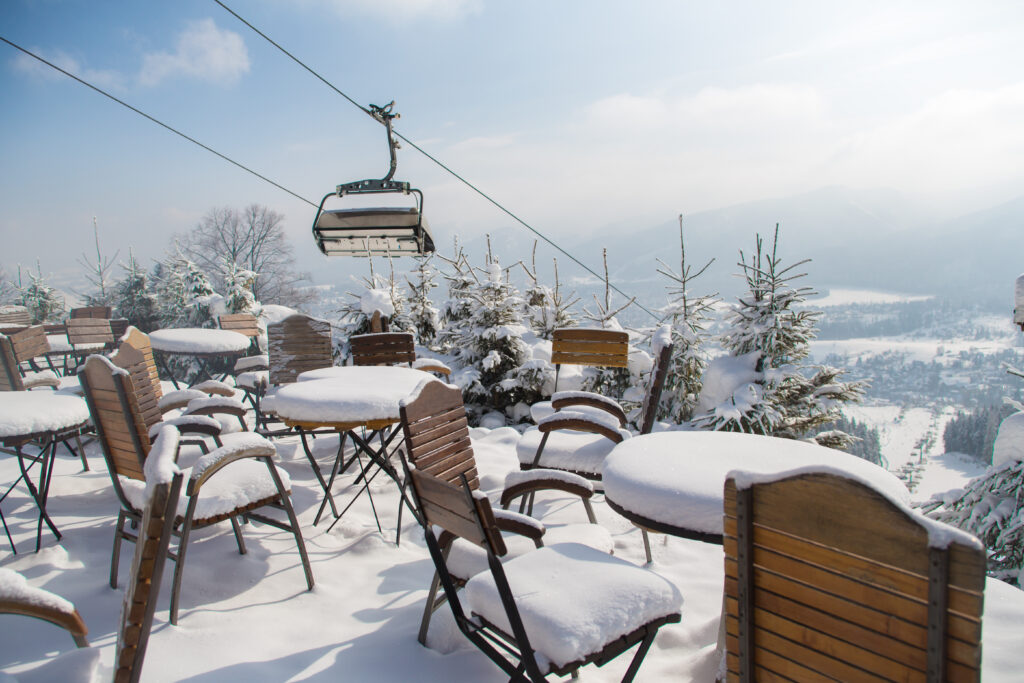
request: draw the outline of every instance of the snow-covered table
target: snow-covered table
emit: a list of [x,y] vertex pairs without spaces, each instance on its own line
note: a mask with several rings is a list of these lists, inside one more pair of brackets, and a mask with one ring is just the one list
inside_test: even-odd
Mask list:
[[180,388],[179,382],[164,360],[164,355],[182,355],[195,357],[199,363],[198,368],[191,378],[181,378],[189,385],[210,377],[208,361],[221,358],[233,360],[245,353],[250,345],[249,337],[234,331],[206,328],[173,328],[153,331],[149,335],[152,348],[160,353],[155,355],[176,388]]
[[[89,422],[89,411],[86,402],[78,397],[43,390],[37,391],[0,392],[0,441],[6,452],[15,454],[18,458],[21,474],[0,497],[0,503],[22,479],[39,510],[36,550],[40,548],[43,522],[45,522],[57,539],[61,539],[61,534],[46,512],[46,505],[55,454],[59,443],[79,433]],[[40,450],[37,454],[26,453],[22,448],[32,443],[39,444]],[[39,463],[38,483],[33,483],[30,476],[31,468]],[[13,550],[14,546],[4,519],[3,525]]]
[[[328,482],[321,481],[326,495],[314,520],[317,524],[326,504],[330,503],[335,514],[335,524],[365,490],[373,503],[368,484],[382,470],[402,488],[397,471],[390,461],[389,447],[401,431],[395,426],[400,420],[399,404],[426,378],[434,378],[431,374],[410,368],[387,366],[337,366],[300,373],[297,382],[281,387],[263,401],[264,409],[273,411],[282,422],[299,430],[304,449],[312,462],[313,458],[306,436],[306,430],[335,430],[341,436],[337,455]],[[339,514],[334,506],[331,489],[338,474],[348,468],[353,461],[360,462],[361,472],[355,483],[363,482],[362,488]],[[356,450],[345,462],[344,457],[345,440],[351,438]],[[366,454],[370,459],[366,466],[362,466],[360,454]],[[415,512],[402,489],[402,500]],[[370,445],[376,438],[380,441],[379,449]],[[374,467],[380,468],[370,476],[369,470]]]
[[909,493],[901,481],[883,468],[850,454],[800,441],[739,433],[692,431],[676,431],[644,435],[625,440],[616,446],[606,459],[603,470],[603,481],[608,505],[634,523],[654,531],[714,543],[722,543],[723,523],[723,492],[727,474],[734,469],[761,473],[773,473],[813,464],[825,464],[847,471],[895,499],[905,503],[909,501]]

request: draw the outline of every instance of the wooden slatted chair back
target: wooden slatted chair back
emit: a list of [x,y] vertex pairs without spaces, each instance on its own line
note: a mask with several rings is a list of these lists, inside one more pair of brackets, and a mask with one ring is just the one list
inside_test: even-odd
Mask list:
[[641,409],[640,434],[649,434],[653,428],[668,372],[674,345],[670,344],[661,348],[656,357],[648,380],[648,386]]
[[416,360],[415,344],[413,335],[409,333],[377,333],[352,336],[349,341],[354,365],[363,366],[391,365],[399,363],[411,363]]
[[109,320],[112,335],[116,343],[125,334],[130,326],[130,321],[125,318],[113,318]]
[[159,405],[162,394],[158,375],[150,344],[149,337],[132,326],[110,359],[118,367],[127,371],[131,377],[137,405],[147,430],[162,420],[162,412]]
[[21,327],[31,325],[31,315],[26,307],[17,305],[9,305],[5,306],[0,306],[0,327]]
[[69,313],[69,317],[73,319],[110,319],[112,315],[112,307],[108,306],[92,306],[84,307],[72,308]]
[[306,371],[333,366],[331,327],[329,322],[312,318],[301,314],[296,314],[268,326],[269,383],[273,385],[285,384],[295,382],[299,374]]
[[249,337],[258,337],[260,332],[256,316],[245,313],[238,313],[236,314],[226,314],[218,317],[218,324],[220,329],[234,331]]
[[147,426],[139,408],[132,380],[129,373],[113,365],[108,359],[95,355],[89,357],[78,374],[112,479],[119,475],[140,480],[144,479],[142,466],[150,448]]
[[480,487],[461,392],[457,387],[434,381],[423,385],[415,399],[401,407],[400,413],[411,480],[419,507],[427,523],[439,526],[453,534],[483,547],[490,546],[497,556],[505,554],[504,542],[495,525],[490,503],[485,497],[476,497],[472,494]]
[[178,471],[169,482],[156,483],[150,487],[152,492],[143,511],[132,565],[131,578],[122,605],[121,624],[115,657],[114,683],[137,683],[140,679],[143,662],[154,615],[164,567],[167,560],[183,475]]
[[628,367],[628,357],[629,349],[627,332],[587,328],[561,328],[553,331],[552,344],[552,362],[556,367],[555,387],[557,388],[561,365],[565,364],[598,367]]
[[23,378],[20,371],[18,362],[14,352],[13,344],[9,336],[0,333],[0,391],[20,391],[24,390]]
[[9,335],[12,343],[15,356],[19,363],[24,363],[38,357],[43,356],[50,352],[50,346],[46,334],[44,326],[36,325],[14,332]]
[[85,344],[110,344],[114,342],[109,319],[105,318],[69,318],[66,324],[68,339],[72,346],[77,346]]
[[986,560],[983,548],[955,538],[929,544],[929,532],[915,513],[899,507],[870,487],[835,474],[806,473],[738,490],[732,477],[725,484],[725,567],[727,668],[729,681],[784,680],[863,680],[980,681],[981,619]]

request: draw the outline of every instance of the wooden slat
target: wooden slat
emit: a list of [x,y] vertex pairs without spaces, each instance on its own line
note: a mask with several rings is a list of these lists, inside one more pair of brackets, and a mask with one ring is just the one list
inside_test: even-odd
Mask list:
[[[763,526],[786,529],[788,533],[854,555],[873,558],[882,563],[921,575],[928,575],[928,553],[919,552],[920,548],[927,548],[927,532],[886,498],[875,491],[846,479],[821,475],[809,475],[774,483],[771,487],[756,487],[755,504],[759,511],[757,522]],[[982,593],[985,579],[984,555],[954,549],[950,561],[950,583],[965,589]],[[727,490],[725,498],[725,511],[727,516],[735,517],[735,497]],[[800,501],[798,509],[794,509],[791,501]],[[863,512],[869,509],[873,511],[869,516]]]
[[583,341],[628,343],[628,333],[621,331],[599,329],[581,328],[560,328],[553,331],[553,342],[560,342],[564,340]]
[[218,317],[218,324],[221,329],[233,331],[243,334],[250,337],[257,337],[260,333],[257,318],[251,314],[239,313],[222,315]]
[[43,325],[35,325],[12,333],[10,337],[15,357],[18,362],[25,362],[37,357],[46,355],[50,350]]
[[628,361],[619,356],[602,355],[594,354],[565,354],[552,352],[552,363],[558,365],[565,364],[569,364],[591,366],[616,367],[628,367]]
[[108,306],[93,306],[89,307],[82,307],[72,308],[69,313],[69,317],[73,319],[110,319],[112,312],[112,307]]
[[[842,567],[843,573],[853,578],[924,603],[928,600],[928,577],[894,567],[793,536],[755,523],[754,528],[755,558],[768,556],[758,554],[767,550],[823,568]],[[950,610],[964,614],[980,614],[982,607],[982,594],[950,585]],[[723,541],[727,555],[733,556],[735,552],[735,519],[725,518]],[[771,564],[766,562],[761,565],[770,568]]]

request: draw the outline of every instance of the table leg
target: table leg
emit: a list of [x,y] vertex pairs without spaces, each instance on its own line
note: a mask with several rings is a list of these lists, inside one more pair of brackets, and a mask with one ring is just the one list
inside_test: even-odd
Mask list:
[[325,499],[329,501],[333,515],[337,518],[338,514],[335,502],[329,486],[323,476],[322,471],[313,454],[308,442],[306,430],[300,427],[298,429],[304,451],[316,477],[325,494]]
[[[59,542],[62,536],[59,531],[46,512],[46,503],[57,443],[56,439],[51,439],[42,449],[38,455],[31,456],[24,453],[21,446],[16,447],[20,468],[28,489],[39,510],[39,519],[37,525],[37,538],[36,551],[38,552],[41,546],[42,525],[44,521]],[[36,462],[40,463],[40,478],[38,487],[32,482],[28,472]],[[26,459],[31,461],[29,465],[24,464]]]
[[161,367],[166,375],[174,385],[175,389],[180,389],[181,387],[177,379],[167,363],[166,358],[164,353],[155,351],[154,354],[156,361]]

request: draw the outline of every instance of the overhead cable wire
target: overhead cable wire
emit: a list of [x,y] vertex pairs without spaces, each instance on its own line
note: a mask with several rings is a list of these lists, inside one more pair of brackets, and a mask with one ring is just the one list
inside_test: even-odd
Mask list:
[[25,48],[24,48],[0,35],[0,40],[14,48],[78,82],[156,124],[194,144],[239,168],[268,183],[315,208],[319,205],[265,176],[169,125],[133,106],[74,74],[69,72]]
[[[454,170],[398,131],[391,129],[395,136],[408,144],[424,156],[472,190],[515,221],[599,280],[604,281],[604,278],[588,266],[528,223]],[[369,108],[364,107],[259,29],[220,0],[212,0],[217,4],[332,90],[379,123],[379,121]],[[614,284],[608,282],[608,286],[626,299],[632,299],[636,306],[656,319],[660,318]]]

